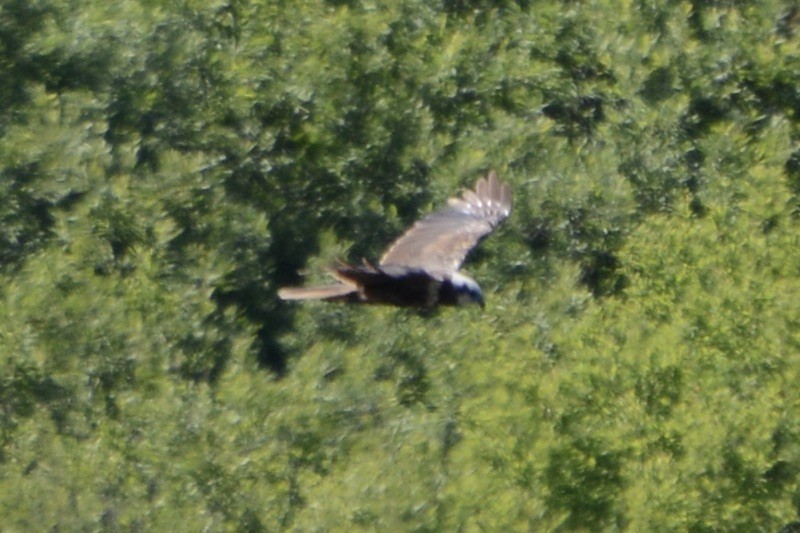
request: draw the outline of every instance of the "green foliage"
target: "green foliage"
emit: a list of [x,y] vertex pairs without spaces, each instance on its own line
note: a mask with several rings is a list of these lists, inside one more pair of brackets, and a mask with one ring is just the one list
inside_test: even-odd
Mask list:
[[[797,11],[790,2],[660,2],[396,1],[201,2],[10,0],[0,8],[0,220],[0,529],[283,530],[779,530],[800,515],[800,440],[798,370],[800,366],[800,175]],[[322,277],[325,264],[374,257],[411,222],[493,167],[514,189],[514,214],[466,263],[488,296],[487,308],[425,312],[279,302],[274,294],[278,286]]]

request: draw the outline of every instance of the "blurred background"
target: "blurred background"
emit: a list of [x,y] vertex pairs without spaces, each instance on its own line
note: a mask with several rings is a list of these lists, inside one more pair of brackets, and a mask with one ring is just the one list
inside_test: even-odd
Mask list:
[[[776,531],[797,521],[800,507],[800,50],[797,6],[791,1],[676,1],[294,0],[159,1],[5,0],[0,5],[0,528],[7,530],[560,530]],[[412,222],[494,168],[514,193],[512,217],[470,256],[464,268],[481,283],[488,307],[435,312],[279,302],[278,287],[324,279],[327,264],[374,258]]]

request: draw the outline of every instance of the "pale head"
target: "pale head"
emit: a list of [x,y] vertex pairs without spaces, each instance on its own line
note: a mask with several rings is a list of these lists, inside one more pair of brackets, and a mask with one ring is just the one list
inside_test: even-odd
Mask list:
[[475,280],[465,275],[458,272],[454,272],[450,274],[450,281],[456,292],[456,300],[458,305],[462,305],[474,303],[480,305],[482,309],[485,304],[482,290]]

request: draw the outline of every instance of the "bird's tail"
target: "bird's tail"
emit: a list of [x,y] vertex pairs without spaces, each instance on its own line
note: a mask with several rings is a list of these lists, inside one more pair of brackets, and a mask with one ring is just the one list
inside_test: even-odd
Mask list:
[[312,287],[286,287],[278,290],[278,296],[284,300],[309,300],[316,299],[328,301],[345,301],[356,300],[358,297],[358,288],[350,284],[338,283],[336,284]]

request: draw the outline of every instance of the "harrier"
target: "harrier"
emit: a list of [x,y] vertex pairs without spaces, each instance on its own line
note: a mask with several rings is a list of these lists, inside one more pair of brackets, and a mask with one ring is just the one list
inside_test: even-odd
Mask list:
[[282,288],[277,292],[282,300],[299,300],[316,299],[335,302],[383,304],[396,306],[429,308],[439,305],[459,305],[474,303],[484,306],[483,294],[476,281],[458,271],[470,250],[509,216],[511,209],[511,197],[508,185],[500,182],[495,172],[491,170],[486,177],[478,180],[474,189],[465,191],[461,198],[449,198],[447,207],[426,216],[417,222],[390,246],[376,266],[364,260],[364,265],[340,265],[330,270],[339,283],[323,286]]

